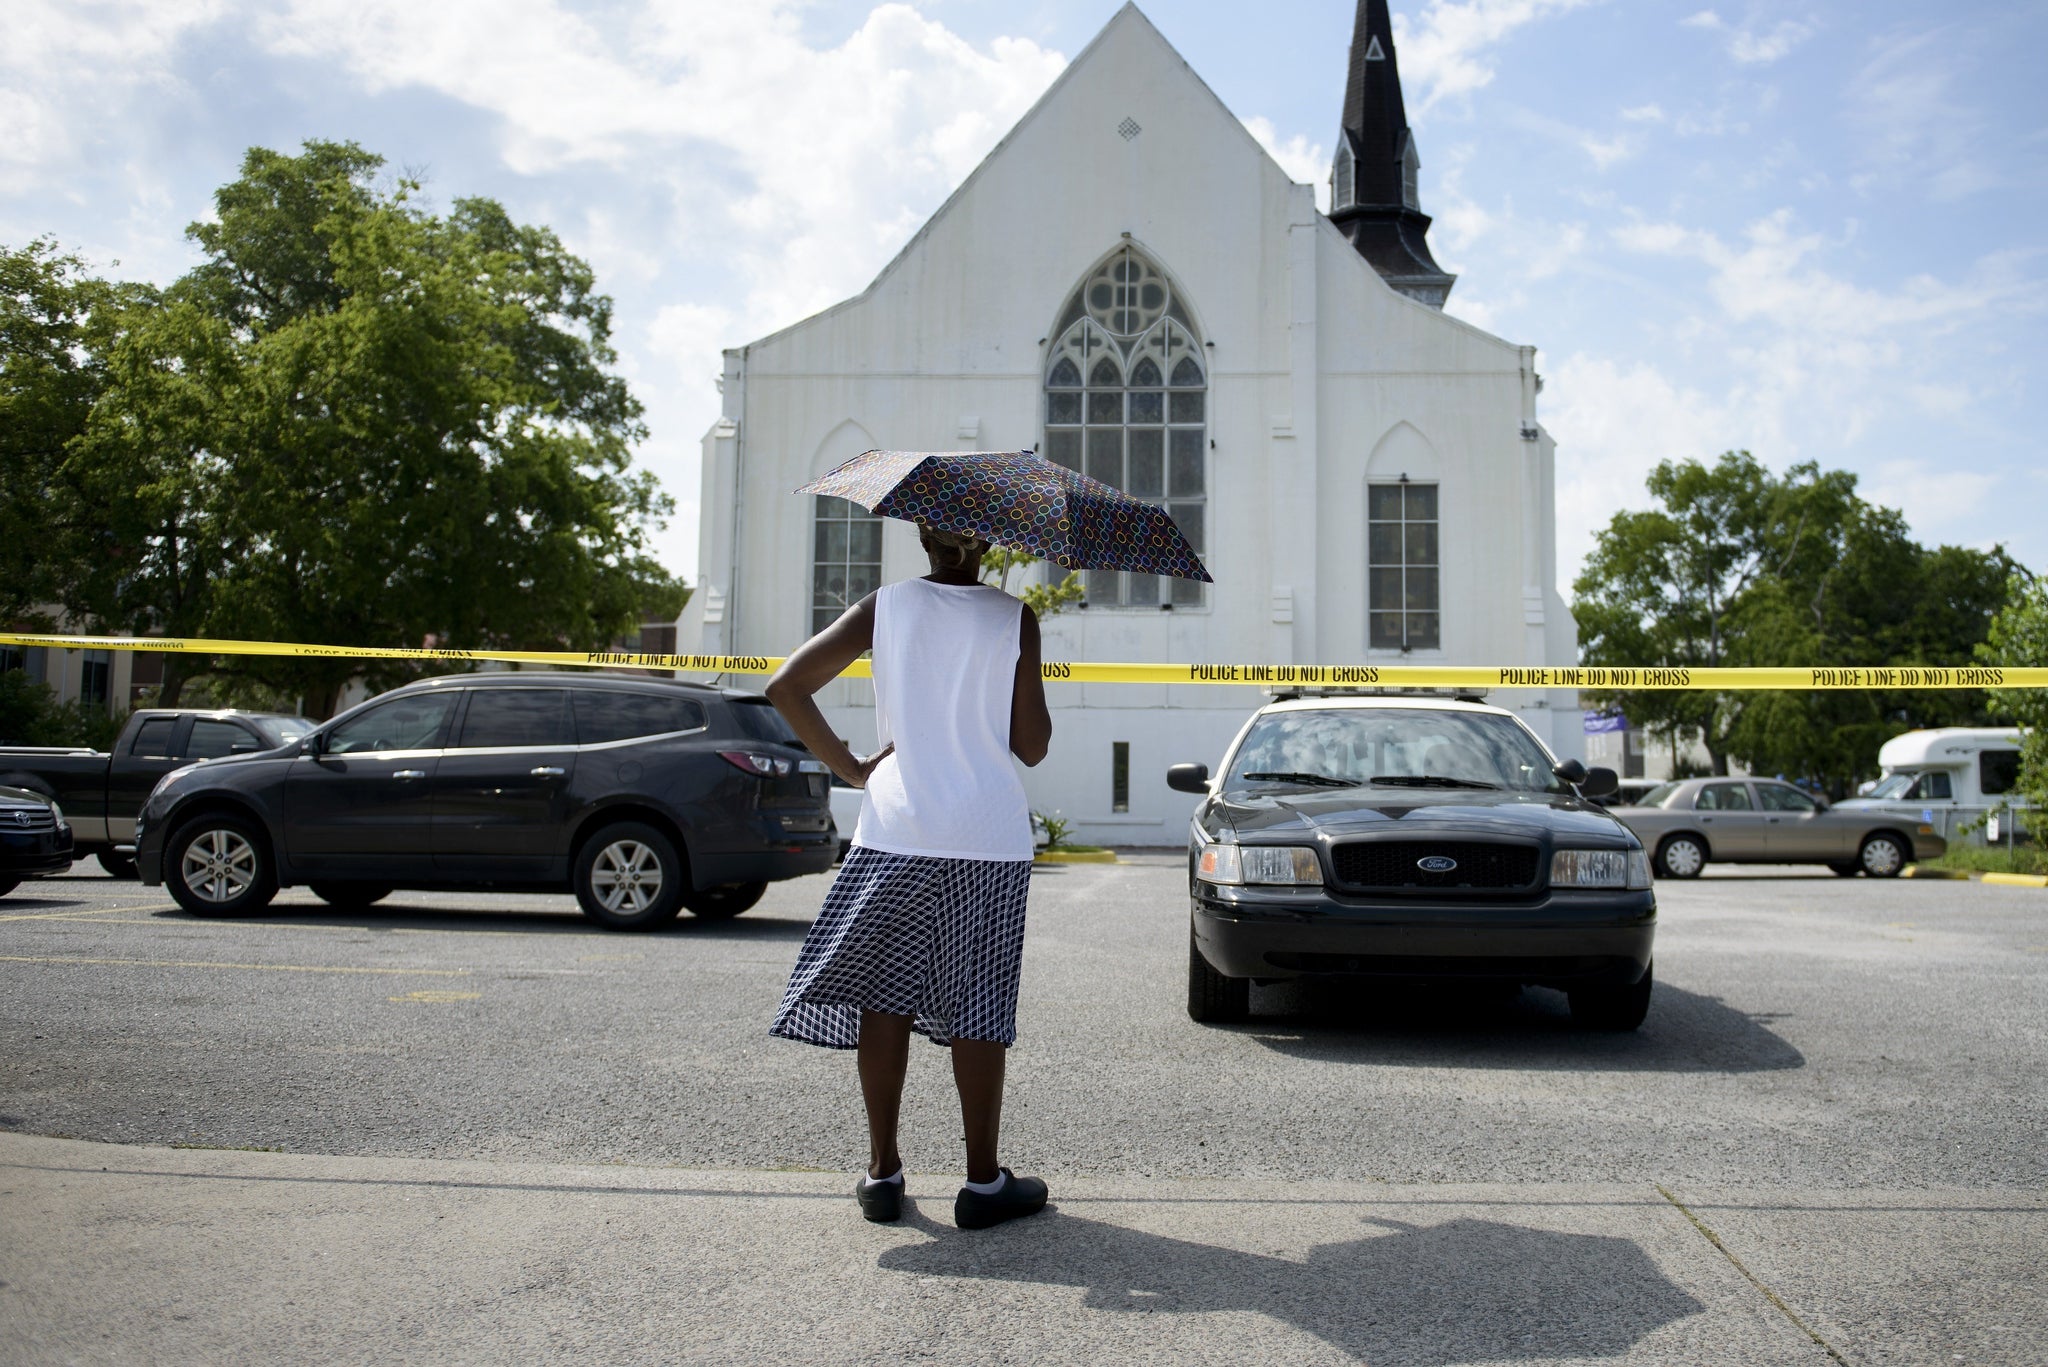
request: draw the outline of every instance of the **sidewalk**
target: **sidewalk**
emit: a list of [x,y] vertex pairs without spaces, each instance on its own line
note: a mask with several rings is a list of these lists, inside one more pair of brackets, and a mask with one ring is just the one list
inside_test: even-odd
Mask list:
[[917,1209],[894,1227],[859,1220],[846,1174],[586,1167],[124,1147],[0,1133],[0,1360],[8,1363],[433,1361],[756,1362],[1136,1362],[1452,1364],[1504,1362],[2033,1364],[2048,1356],[2048,1299],[2036,1252],[2048,1238],[2048,1201],[2040,1193],[1723,1191],[1631,1186],[1415,1186],[1051,1178],[1056,1210],[1022,1223],[969,1235],[950,1224],[955,1176],[911,1174]]

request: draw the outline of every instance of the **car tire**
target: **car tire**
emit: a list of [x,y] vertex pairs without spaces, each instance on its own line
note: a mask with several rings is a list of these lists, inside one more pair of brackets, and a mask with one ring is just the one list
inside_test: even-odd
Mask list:
[[1858,875],[1862,870],[1859,862],[1836,862],[1827,865],[1831,872],[1839,877],[1853,877]]
[[1188,992],[1187,1007],[1190,1018],[1195,1022],[1209,1024],[1241,1023],[1250,1015],[1250,980],[1229,977],[1218,972],[1201,953],[1191,927],[1189,941]]
[[1654,863],[1656,873],[1662,878],[1691,879],[1699,878],[1707,861],[1708,852],[1702,840],[1692,835],[1674,835],[1665,839],[1658,847]]
[[1640,982],[1627,986],[1571,989],[1567,993],[1571,1016],[1575,1024],[1587,1029],[1618,1032],[1633,1031],[1641,1025],[1646,1016],[1652,994],[1654,973],[1647,967]]
[[687,875],[675,844],[661,831],[646,823],[627,821],[603,827],[586,839],[576,854],[572,868],[573,888],[584,915],[609,930],[647,931],[672,922],[682,908]]
[[0,897],[4,897],[10,893],[18,886],[20,880],[8,879],[0,879]]
[[101,850],[96,853],[96,860],[107,874],[114,879],[127,880],[137,879],[138,874],[136,859],[132,856],[119,854],[111,850]]
[[202,814],[179,827],[166,842],[163,881],[176,903],[195,916],[237,916],[259,911],[269,904],[278,888],[269,842],[262,830],[250,819],[227,813]]
[[1895,833],[1879,832],[1866,838],[1859,851],[1859,866],[1864,873],[1875,878],[1895,878],[1900,876],[1910,859],[1909,847]]
[[724,884],[683,893],[682,903],[698,920],[724,920],[736,917],[756,905],[765,893],[767,882],[762,881]]
[[390,886],[355,882],[316,882],[308,885],[309,891],[329,905],[340,909],[351,910],[367,908],[389,896],[394,889]]

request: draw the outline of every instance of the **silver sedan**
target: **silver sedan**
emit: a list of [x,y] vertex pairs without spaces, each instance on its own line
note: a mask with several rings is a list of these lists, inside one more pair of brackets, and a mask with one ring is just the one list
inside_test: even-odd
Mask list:
[[1886,812],[1836,809],[1789,783],[1771,779],[1709,778],[1670,782],[1650,792],[1634,805],[1612,807],[1610,813],[1634,831],[1650,854],[1658,877],[1696,878],[1707,863],[1820,863],[1841,876],[1897,877],[1911,862],[1940,857],[1947,844],[1928,827]]

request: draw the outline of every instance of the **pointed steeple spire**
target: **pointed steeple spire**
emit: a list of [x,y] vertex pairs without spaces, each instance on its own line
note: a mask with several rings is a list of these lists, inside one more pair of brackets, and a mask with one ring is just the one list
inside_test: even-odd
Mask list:
[[1419,156],[1406,118],[1387,0],[1359,0],[1350,54],[1341,128],[1332,175],[1332,218],[1372,266],[1397,290],[1441,309],[1455,280],[1433,260],[1425,236],[1431,220],[1420,211],[1417,184]]

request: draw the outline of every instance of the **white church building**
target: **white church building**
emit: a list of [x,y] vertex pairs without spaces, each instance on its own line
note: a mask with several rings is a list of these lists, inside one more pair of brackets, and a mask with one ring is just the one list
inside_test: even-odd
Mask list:
[[[699,569],[676,649],[690,653],[782,655],[880,583],[927,572],[913,529],[838,500],[793,496],[795,487],[866,449],[1033,449],[1166,508],[1202,554],[1213,585],[1116,572],[1086,572],[1086,599],[1042,623],[1046,661],[1567,665],[1577,661],[1575,625],[1555,586],[1554,443],[1536,419],[1535,348],[1504,341],[1442,312],[1453,281],[1430,257],[1385,0],[1360,0],[1327,216],[1309,185],[1295,184],[1136,7],[1127,3],[862,294],[724,355],[722,416],[703,440]],[[1053,751],[1024,777],[1035,810],[1063,813],[1079,840],[1128,845],[1178,845],[1193,801],[1163,782],[1171,762],[1215,762],[1262,693],[1236,686],[1052,684]],[[1499,694],[1562,756],[1584,749],[1575,693]],[[833,684],[819,701],[857,751],[874,746],[871,685],[849,680]]]

